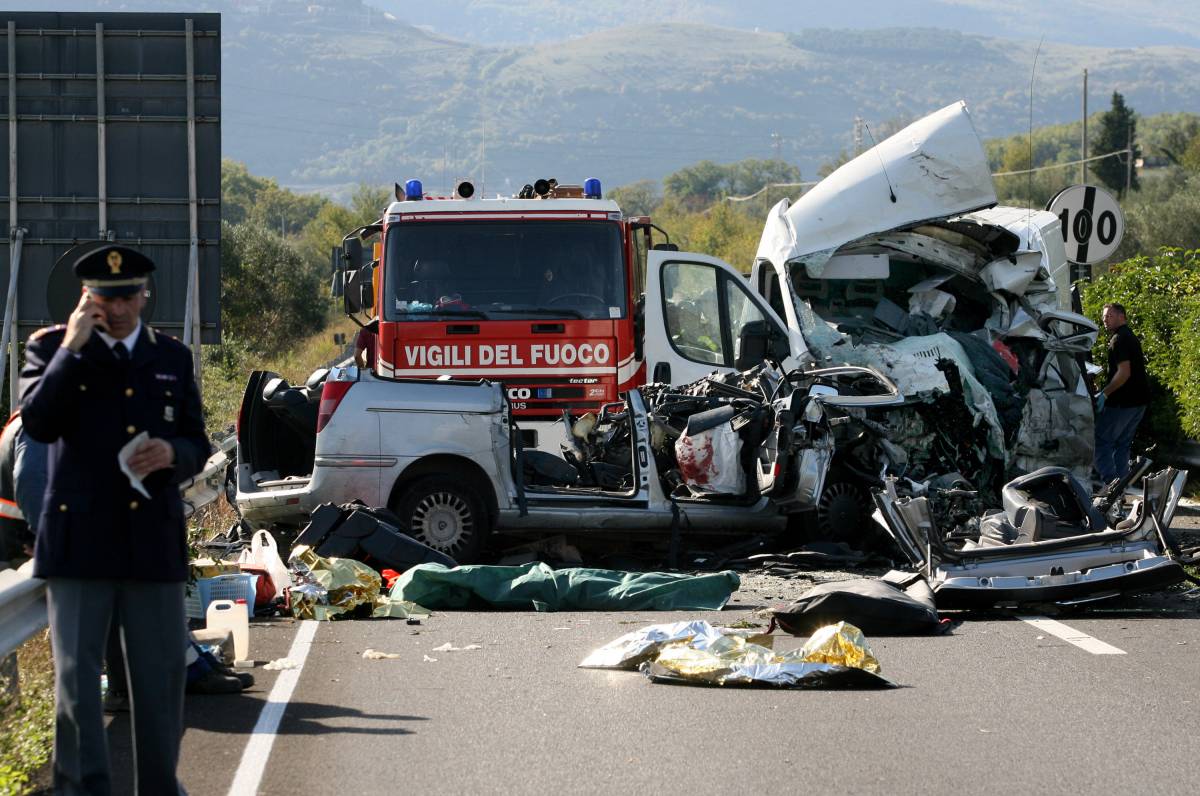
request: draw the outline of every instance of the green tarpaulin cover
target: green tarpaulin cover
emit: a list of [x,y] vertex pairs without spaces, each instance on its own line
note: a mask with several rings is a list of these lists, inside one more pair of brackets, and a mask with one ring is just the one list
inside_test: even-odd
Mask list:
[[739,576],[731,571],[700,575],[690,575],[655,572],[641,573],[585,568],[553,569],[540,561],[518,566],[462,566],[449,569],[439,564],[421,564],[405,572],[396,582],[390,599],[411,601],[432,610],[464,608],[482,602],[497,608],[546,611],[573,610],[617,611],[634,610],[720,610],[740,584]]

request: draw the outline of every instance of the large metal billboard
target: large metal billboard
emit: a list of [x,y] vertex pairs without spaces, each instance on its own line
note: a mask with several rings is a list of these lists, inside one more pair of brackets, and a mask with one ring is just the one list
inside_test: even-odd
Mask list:
[[[105,239],[138,247],[157,263],[148,310],[150,323],[188,341],[219,342],[220,250],[220,15],[212,14],[0,12],[0,111],[0,211],[9,213],[8,256],[0,260],[0,283],[17,339],[23,340],[40,326],[64,322],[80,293],[68,263],[54,265],[66,250],[78,242]],[[15,308],[8,296],[16,262]]]

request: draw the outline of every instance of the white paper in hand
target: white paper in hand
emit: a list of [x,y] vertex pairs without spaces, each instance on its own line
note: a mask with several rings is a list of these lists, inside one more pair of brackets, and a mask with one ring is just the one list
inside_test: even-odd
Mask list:
[[147,431],[142,431],[125,445],[118,453],[118,460],[120,468],[130,481],[131,486],[147,498],[151,497],[143,485],[141,480],[130,467],[128,462],[136,450],[141,444],[149,439]]

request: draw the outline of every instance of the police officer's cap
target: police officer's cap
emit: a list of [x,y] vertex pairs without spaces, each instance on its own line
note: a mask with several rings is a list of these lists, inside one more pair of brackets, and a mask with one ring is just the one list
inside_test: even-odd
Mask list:
[[155,270],[154,262],[133,248],[109,244],[89,248],[78,256],[73,265],[74,273],[91,292],[103,296],[125,296],[134,294],[145,288],[149,273]]

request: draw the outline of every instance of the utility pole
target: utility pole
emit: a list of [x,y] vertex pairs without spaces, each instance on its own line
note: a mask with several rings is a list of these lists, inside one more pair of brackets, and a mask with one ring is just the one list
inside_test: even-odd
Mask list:
[[1081,152],[1082,152],[1080,168],[1080,184],[1086,184],[1088,180],[1087,176],[1088,168],[1087,162],[1088,154],[1088,69],[1083,69],[1082,130]]
[[1132,145],[1133,124],[1128,124],[1127,129],[1126,172],[1125,188],[1122,198],[1128,197],[1131,186],[1134,153]]

